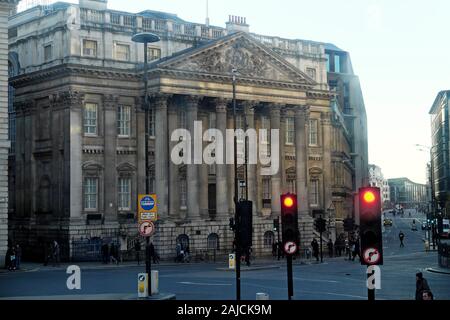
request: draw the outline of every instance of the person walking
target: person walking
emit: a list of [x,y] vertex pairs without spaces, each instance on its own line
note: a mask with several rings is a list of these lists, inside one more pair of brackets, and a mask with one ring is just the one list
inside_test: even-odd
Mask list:
[[16,269],[19,270],[20,268],[22,254],[22,250],[19,244],[16,244],[15,252],[16,254],[15,253],[16,259]]
[[332,258],[333,256],[333,243],[331,239],[330,238],[327,244],[328,249],[329,253],[329,257]]
[[6,254],[5,265],[6,269],[10,271],[14,271],[14,261],[15,259],[14,254],[14,250],[12,247],[8,247]]
[[54,239],[53,246],[53,266],[57,267],[58,265],[59,267],[60,257],[60,248],[58,242],[55,240]]
[[361,261],[360,248],[359,239],[356,239],[353,245],[352,260],[353,262],[355,259],[357,255]]
[[399,236],[400,243],[400,247],[404,247],[404,243],[403,243],[405,235],[404,234],[402,231],[400,231]]
[[135,242],[135,246],[134,247],[136,254],[136,259],[138,263],[139,266],[140,264],[140,258],[141,244],[139,240]]
[[111,242],[109,249],[110,255],[110,262],[118,265],[117,252],[117,247],[114,242]]
[[319,260],[319,246],[317,240],[316,241],[315,237],[311,243],[312,251],[313,251],[313,255],[316,259],[317,263]]
[[433,294],[432,296],[431,290],[426,279],[423,276],[422,272],[420,272],[416,274],[416,289],[415,300],[423,300],[424,294],[429,295],[430,295],[432,300]]

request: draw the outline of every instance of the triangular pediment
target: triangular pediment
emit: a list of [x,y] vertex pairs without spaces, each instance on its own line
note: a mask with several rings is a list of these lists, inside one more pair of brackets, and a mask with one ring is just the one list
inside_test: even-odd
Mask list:
[[245,33],[237,33],[215,40],[196,48],[188,49],[164,60],[153,66],[159,69],[192,73],[194,74],[231,76],[233,68],[237,70],[237,75],[241,78],[247,78],[255,80],[259,80],[281,82],[314,86],[316,82],[269,48],[260,43],[249,35]]

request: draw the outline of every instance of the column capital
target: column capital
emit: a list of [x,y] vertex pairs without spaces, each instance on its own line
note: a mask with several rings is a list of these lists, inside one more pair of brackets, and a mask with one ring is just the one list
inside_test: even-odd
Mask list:
[[321,113],[321,123],[324,125],[331,125],[331,112],[325,112]]
[[70,108],[74,109],[78,108],[81,109],[82,105],[84,102],[84,97],[85,97],[84,93],[81,93],[77,91],[67,90],[69,91],[64,91],[53,94],[49,96],[50,104],[54,106],[65,108]]
[[103,97],[104,110],[115,110],[119,102],[119,97],[118,95],[104,94]]
[[300,105],[295,107],[295,116],[298,117],[303,117],[307,120],[309,119],[310,111],[310,106],[302,105]]
[[155,109],[166,109],[167,107],[169,98],[171,98],[171,95],[162,93],[158,93],[150,96],[150,105],[153,105]]
[[281,112],[281,110],[283,106],[282,104],[270,104],[269,107],[270,111],[270,115],[273,116],[280,116]]
[[182,102],[186,104],[188,109],[191,108],[198,108],[198,105],[200,101],[203,97],[199,96],[187,95],[183,96],[182,97]]

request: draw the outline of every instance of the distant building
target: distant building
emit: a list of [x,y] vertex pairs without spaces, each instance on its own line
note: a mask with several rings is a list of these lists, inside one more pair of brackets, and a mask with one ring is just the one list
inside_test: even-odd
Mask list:
[[450,168],[450,157],[449,144],[450,140],[449,127],[450,123],[449,118],[450,90],[445,91],[441,91],[437,96],[430,111],[431,119],[431,131],[432,145],[431,149],[432,167],[433,169],[432,176],[435,198],[440,207],[444,209],[444,214],[448,215],[450,207],[450,178],[449,174]]
[[397,178],[393,179],[389,179],[388,182],[390,190],[390,196],[392,205],[400,205],[406,208],[415,208],[422,207],[427,205],[427,185],[423,184],[415,183],[407,178]]
[[375,165],[371,164],[369,166],[369,182],[370,186],[380,188],[381,198],[382,196],[382,202],[383,208],[388,208],[391,206],[390,195],[390,191],[388,182],[389,181],[384,178],[381,168]]

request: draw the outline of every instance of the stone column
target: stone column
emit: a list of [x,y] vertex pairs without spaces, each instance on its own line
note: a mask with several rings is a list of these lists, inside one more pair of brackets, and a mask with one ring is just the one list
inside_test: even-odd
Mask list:
[[83,174],[82,169],[83,124],[82,120],[83,106],[83,102],[82,100],[83,96],[76,93],[71,92],[66,95],[70,110],[70,216],[71,220],[76,220],[81,218],[83,209],[83,201],[82,190],[83,182],[82,178]]
[[195,138],[194,133],[194,122],[197,121],[198,109],[198,104],[199,100],[197,97],[187,96],[183,102],[185,103],[187,112],[186,113],[186,119],[187,129],[190,133],[191,137],[191,164],[187,164],[187,206],[188,212],[187,217],[191,220],[196,220],[200,219],[199,190],[199,166],[196,164],[194,164],[194,142]]
[[270,114],[271,130],[277,129],[280,130],[280,141],[271,141],[271,148],[275,144],[279,144],[280,156],[280,170],[276,174],[271,177],[271,186],[272,200],[271,204],[272,212],[272,216],[276,216],[280,215],[281,211],[280,201],[281,189],[281,175],[283,154],[282,153],[283,148],[282,144],[283,140],[280,129],[281,123],[281,117],[280,115],[281,105],[277,104],[272,104],[274,105],[270,105]]
[[[203,158],[203,152],[204,148],[208,143],[204,142],[200,145],[202,145],[202,164],[199,165],[199,190],[198,188],[199,194],[199,201],[200,215],[202,219],[209,219],[209,209],[208,207],[209,203],[208,198],[209,178],[208,165],[204,163]],[[209,123],[208,112],[202,112],[198,114],[199,121],[202,121],[202,138],[204,133],[208,129]]]
[[[169,218],[174,219],[180,219],[180,210],[179,187],[179,166],[175,165],[170,159],[169,168]],[[172,133],[178,128],[178,120],[177,105],[170,104],[168,108],[169,141],[171,138]],[[170,141],[169,144],[169,157],[171,152],[175,146],[179,141]]]
[[304,216],[309,215],[309,204],[308,183],[307,162],[308,156],[307,137],[306,126],[309,116],[309,107],[298,106],[295,111],[295,138],[296,160],[296,179],[298,202],[298,210],[299,216]]
[[[253,213],[255,214],[257,211],[257,179],[256,174],[257,164],[248,164],[247,168],[248,182],[248,200],[253,202]],[[245,118],[247,129],[255,129],[255,113],[254,108],[257,104],[257,102],[246,102],[244,108],[245,114]],[[248,157],[250,157],[250,153],[247,153]],[[248,148],[251,142],[251,141],[249,141]]]
[[332,146],[331,127],[331,113],[327,112],[321,114],[321,121],[323,136],[322,147],[323,145],[323,197],[324,201],[323,205],[325,210],[329,208],[332,203],[332,199],[331,188],[332,184],[331,165],[331,150]]
[[216,205],[217,219],[224,220],[228,218],[229,212],[229,206],[228,195],[230,191],[228,188],[228,176],[227,172],[230,167],[226,165],[226,139],[227,117],[227,100],[223,99],[216,99],[216,113],[217,129],[222,133],[223,139],[223,164],[216,164]]
[[158,95],[153,98],[152,103],[155,110],[155,133],[156,137],[155,146],[155,177],[156,191],[158,203],[158,212],[164,220],[167,216],[168,210],[168,163],[169,159],[168,150],[168,128],[167,105],[168,95]]
[[117,165],[116,161],[117,157],[117,121],[118,97],[110,95],[103,95],[104,121],[104,140],[105,144],[104,149],[104,198],[105,220],[109,221],[113,220],[117,220]]

